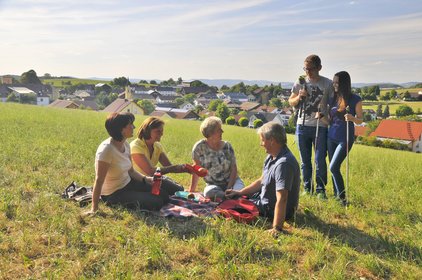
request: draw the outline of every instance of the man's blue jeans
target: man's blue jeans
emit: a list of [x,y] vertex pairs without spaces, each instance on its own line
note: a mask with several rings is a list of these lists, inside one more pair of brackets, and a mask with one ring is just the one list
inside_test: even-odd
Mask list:
[[[346,148],[347,144],[346,142],[342,142],[331,140],[333,139],[328,139],[327,144],[330,163],[329,167],[332,175],[334,194],[335,196],[341,198],[339,199],[345,200],[346,196],[344,182],[340,169],[342,163],[347,156],[347,152]],[[353,145],[353,141],[349,141],[349,153]]]
[[327,134],[328,128],[319,126],[317,141],[316,141],[316,127],[309,126],[297,125],[296,132],[297,139],[301,160],[301,167],[305,191],[311,192],[313,183],[312,174],[312,146],[314,146],[315,154],[316,180],[316,193],[321,193],[325,192],[325,186],[327,183],[327,167],[326,163],[327,145]]

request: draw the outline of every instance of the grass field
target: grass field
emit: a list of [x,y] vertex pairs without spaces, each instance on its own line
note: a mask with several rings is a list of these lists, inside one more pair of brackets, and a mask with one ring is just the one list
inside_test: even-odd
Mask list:
[[[422,88],[402,88],[400,89],[395,89],[398,94],[403,93],[407,91],[412,92],[417,92],[422,91]],[[392,89],[381,89],[380,92],[381,96],[382,95],[387,92],[391,92]]]
[[44,79],[45,78],[41,79],[42,83],[47,85],[47,84],[51,85],[55,87],[61,88],[69,85],[68,82],[72,85],[81,84],[92,84],[94,85],[100,83],[105,83],[109,84],[111,82],[109,81],[105,81],[88,79],[70,78],[56,78]]
[[405,102],[403,101],[364,101],[363,104],[363,109],[373,109],[375,112],[377,109],[379,104],[381,104],[384,111],[386,105],[388,104],[389,106],[390,115],[394,114],[395,116],[395,113],[398,107],[402,105],[407,105],[412,108],[415,113],[419,110],[422,112],[422,101]]
[[[88,208],[79,208],[75,203],[64,201],[59,195],[72,180],[85,185],[91,185],[94,179],[94,156],[98,144],[107,137],[104,127],[105,114],[89,111],[45,108],[28,105],[0,103],[0,248],[0,279],[250,279],[422,279],[422,155],[414,153],[355,145],[350,154],[350,207],[344,210],[332,197],[332,183],[327,187],[330,198],[324,202],[311,197],[301,197],[296,222],[287,234],[274,239],[265,231],[270,224],[261,219],[253,225],[245,225],[217,218],[184,220],[160,218],[148,214],[100,206],[101,212],[94,217],[84,217],[80,214]],[[240,175],[247,184],[259,176],[265,154],[253,129],[226,126],[223,138],[231,142],[236,152]],[[163,143],[173,164],[189,162],[192,145],[200,138],[199,122],[167,120]],[[172,177],[187,187],[190,179],[187,174],[178,174]],[[298,158],[298,152],[292,135],[288,137],[288,145]],[[135,123],[138,127],[143,118],[139,116]]]

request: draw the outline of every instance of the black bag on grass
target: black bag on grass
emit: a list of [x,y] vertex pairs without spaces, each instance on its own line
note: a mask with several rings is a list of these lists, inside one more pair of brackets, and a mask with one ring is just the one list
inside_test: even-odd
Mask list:
[[79,205],[81,207],[85,206],[91,202],[92,200],[92,187],[80,186],[79,186],[73,181],[72,183],[67,186],[62,194],[62,198],[76,201]]

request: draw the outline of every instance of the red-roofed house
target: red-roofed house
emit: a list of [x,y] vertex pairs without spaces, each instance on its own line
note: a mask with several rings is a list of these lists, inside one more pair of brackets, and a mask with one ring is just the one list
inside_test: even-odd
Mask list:
[[362,126],[355,126],[355,137],[362,136],[366,136],[366,134],[369,129],[368,127]]
[[129,112],[133,114],[144,115],[144,112],[142,108],[137,104],[133,101],[130,101],[126,99],[122,99],[118,98],[114,101],[103,110],[105,112],[114,113],[114,112],[118,113]]
[[380,140],[395,140],[408,145],[413,151],[418,153],[422,152],[422,122],[416,122],[396,120],[382,120],[376,130],[370,134]]

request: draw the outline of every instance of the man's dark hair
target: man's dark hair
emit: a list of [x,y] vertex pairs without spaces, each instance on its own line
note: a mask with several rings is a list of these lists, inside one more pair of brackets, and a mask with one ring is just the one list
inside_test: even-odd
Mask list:
[[126,112],[128,113],[113,113],[109,114],[105,122],[105,127],[108,133],[114,140],[118,141],[122,141],[123,139],[122,131],[124,127],[125,127],[129,124],[133,124],[133,123],[135,119],[134,115],[132,113]]

